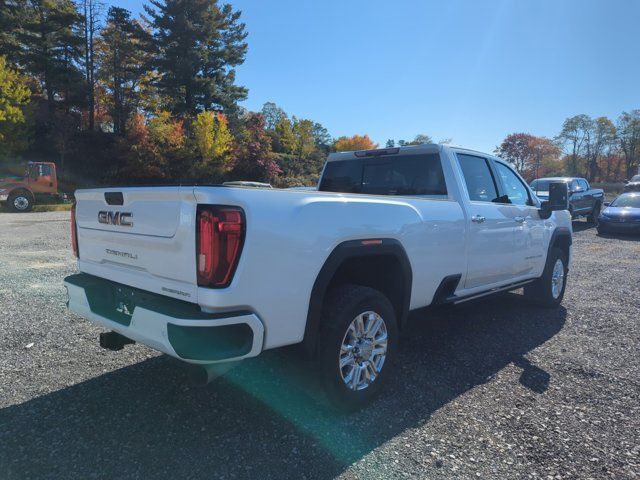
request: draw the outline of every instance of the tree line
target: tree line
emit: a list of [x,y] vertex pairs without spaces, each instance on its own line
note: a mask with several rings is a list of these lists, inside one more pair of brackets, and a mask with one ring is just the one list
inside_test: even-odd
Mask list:
[[[246,26],[241,22],[241,12],[215,0],[150,0],[139,19],[123,8],[106,6],[97,0],[0,0],[0,163],[7,167],[17,160],[55,160],[63,176],[73,185],[120,183],[215,183],[231,179],[266,181],[278,186],[309,185],[316,181],[328,152],[377,148],[368,135],[335,138],[318,122],[288,114],[272,102],[266,103],[260,112],[249,112],[238,104],[248,96],[248,89],[236,82],[236,68],[244,62],[248,47]],[[592,180],[615,181],[631,176],[638,167],[640,152],[640,109],[622,113],[617,121],[580,115],[566,119],[557,138],[549,139],[524,133],[509,134],[495,152],[513,163],[525,177],[558,174],[582,175]],[[385,147],[431,143],[429,135],[419,134],[412,140],[387,140]]]
[[241,21],[241,12],[215,0],[152,0],[144,6],[145,15],[135,19],[127,9],[113,6],[107,9],[99,0],[0,0],[0,161],[6,165],[16,159],[55,160],[64,177],[79,185],[123,182],[130,183],[217,182],[232,179],[268,181],[283,186],[315,183],[327,153],[335,149],[364,149],[376,146],[367,135],[334,139],[321,123],[289,115],[271,101],[259,112],[249,112],[238,104],[248,96],[248,88],[237,84],[235,68],[244,62],[248,47],[246,27]]
[[606,116],[595,118],[582,114],[570,117],[565,120],[558,135],[552,139],[536,136],[526,133],[516,133],[508,135],[495,151],[497,155],[511,162],[525,178],[530,179],[545,176],[578,176],[587,178],[591,181],[608,182],[621,182],[637,173],[640,165],[640,110],[636,109],[621,114],[615,123]]

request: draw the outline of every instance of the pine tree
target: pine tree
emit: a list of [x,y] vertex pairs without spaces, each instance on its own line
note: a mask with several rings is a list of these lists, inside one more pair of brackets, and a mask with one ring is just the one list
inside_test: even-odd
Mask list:
[[156,67],[161,75],[157,86],[171,101],[169,106],[174,114],[180,115],[196,113],[203,110],[224,109],[229,112],[234,111],[238,101],[246,98],[247,90],[235,84],[235,72],[234,67],[243,63],[247,49],[245,25],[239,21],[241,12],[233,10],[229,5],[219,6],[217,0],[150,0],[153,7],[145,6],[145,10],[151,18],[155,33],[155,38],[159,51],[156,61]]

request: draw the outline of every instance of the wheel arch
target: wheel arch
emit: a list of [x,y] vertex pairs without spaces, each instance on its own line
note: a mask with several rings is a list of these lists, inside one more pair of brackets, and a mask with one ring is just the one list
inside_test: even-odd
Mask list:
[[387,296],[394,307],[398,321],[398,329],[403,328],[409,313],[412,282],[412,269],[404,247],[398,240],[385,238],[383,239],[364,239],[347,241],[336,246],[326,260],[315,280],[310,298],[303,342],[304,349],[311,355],[315,354],[317,336],[320,329],[323,305],[326,295],[333,287],[346,283],[353,283],[374,288]]
[[550,239],[547,254],[548,259],[551,249],[555,247],[560,248],[564,252],[566,256],[568,261],[570,260],[570,251],[572,243],[572,238],[570,229],[566,227],[557,227],[553,232]]

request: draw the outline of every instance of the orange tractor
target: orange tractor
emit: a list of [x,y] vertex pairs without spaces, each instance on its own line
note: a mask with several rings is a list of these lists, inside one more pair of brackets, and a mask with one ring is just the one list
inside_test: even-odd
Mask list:
[[9,208],[16,212],[27,212],[31,210],[37,199],[41,199],[46,196],[51,197],[58,197],[58,184],[56,172],[56,164],[48,162],[29,162],[23,176],[10,176],[4,177],[0,175],[0,203],[6,203]]

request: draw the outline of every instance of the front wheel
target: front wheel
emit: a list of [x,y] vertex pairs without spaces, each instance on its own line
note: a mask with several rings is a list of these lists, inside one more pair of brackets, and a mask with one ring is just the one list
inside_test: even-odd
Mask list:
[[372,288],[355,285],[343,285],[330,292],[325,303],[319,340],[319,357],[323,386],[330,401],[339,408],[351,411],[361,408],[373,399],[380,391],[390,372],[397,348],[398,332],[394,308],[385,295]]
[[532,284],[525,286],[524,291],[525,297],[542,306],[552,308],[559,306],[563,298],[566,286],[566,281],[568,273],[568,260],[564,251],[554,246],[549,253],[543,274],[538,280]]
[[8,199],[8,204],[11,209],[15,212],[27,212],[31,211],[34,202],[33,197],[29,194],[24,192],[20,192],[9,195],[11,196]]

